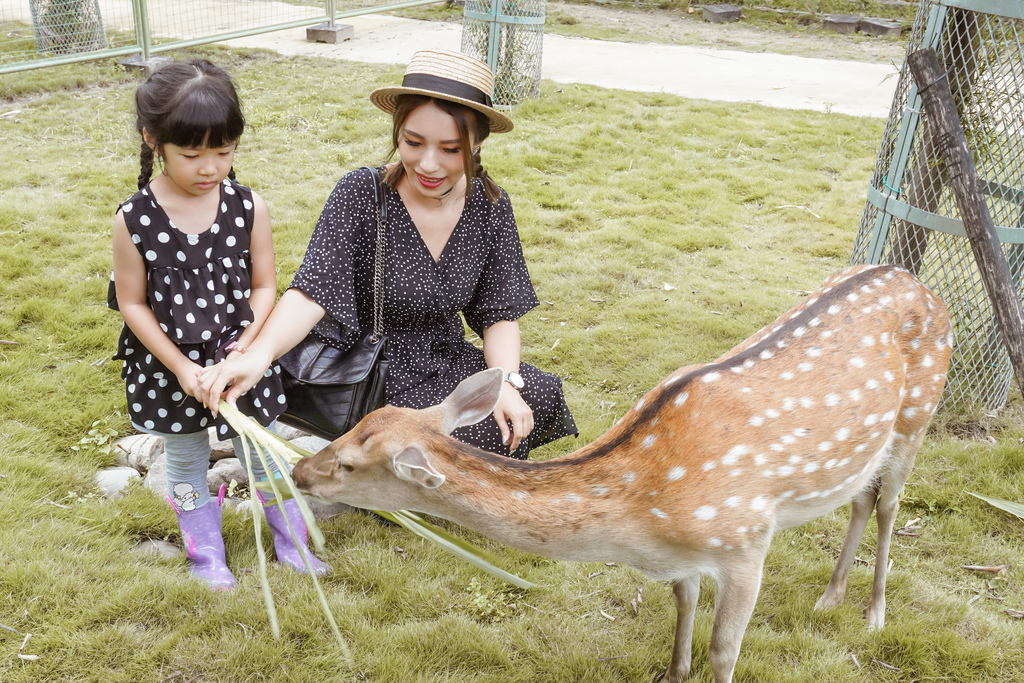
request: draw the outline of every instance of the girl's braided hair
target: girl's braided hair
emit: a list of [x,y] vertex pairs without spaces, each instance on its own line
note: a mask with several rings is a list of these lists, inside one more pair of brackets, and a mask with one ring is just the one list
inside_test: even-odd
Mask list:
[[[152,177],[154,164],[154,149],[147,144],[144,131],[155,140],[157,151],[164,143],[192,149],[202,147],[221,148],[239,140],[244,130],[245,121],[234,85],[226,71],[204,59],[187,62],[175,62],[158,69],[137,90],[135,95],[136,127],[142,139],[138,188],[143,189]],[[235,176],[233,167],[228,176],[233,180]]]
[[[500,189],[481,164],[479,146],[490,133],[489,123],[485,115],[473,109],[454,102],[422,95],[403,94],[398,97],[393,117],[392,148],[387,158],[391,158],[398,149],[402,130],[405,122],[410,114],[424,104],[432,103],[445,112],[452,116],[456,123],[459,135],[464,168],[469,179],[480,178],[486,195],[492,203],[496,203],[502,194]],[[405,173],[403,165],[399,163],[387,171],[384,180],[395,189]],[[474,185],[470,181],[467,185],[467,198],[471,193]]]

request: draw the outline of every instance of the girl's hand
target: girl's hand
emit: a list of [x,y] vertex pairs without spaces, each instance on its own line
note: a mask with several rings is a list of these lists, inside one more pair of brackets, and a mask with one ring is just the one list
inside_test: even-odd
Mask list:
[[204,368],[197,364],[189,361],[181,364],[175,373],[178,382],[187,395],[202,400],[199,384],[199,375]]
[[222,362],[202,369],[199,375],[199,397],[208,406],[215,418],[218,412],[219,403],[222,398],[231,405],[235,406],[237,398],[257,383],[271,365],[272,360],[250,350],[245,353],[233,353]]
[[534,425],[533,413],[516,389],[504,382],[499,399],[493,414],[501,431],[503,443],[509,443],[511,453],[517,449],[521,441],[532,432]]

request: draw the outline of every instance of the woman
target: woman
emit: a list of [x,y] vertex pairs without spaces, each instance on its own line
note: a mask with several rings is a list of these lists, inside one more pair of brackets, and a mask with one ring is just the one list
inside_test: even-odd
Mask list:
[[[392,156],[397,150],[400,162],[382,167],[388,209],[383,314],[391,359],[386,391],[389,404],[419,408],[439,404],[466,376],[489,367],[501,367],[507,380],[491,420],[457,430],[452,436],[490,451],[525,459],[532,448],[577,431],[557,377],[521,362],[518,318],[539,304],[530,281],[509,199],[480,165],[480,147],[491,132],[508,132],[514,124],[491,105],[492,74],[484,63],[456,52],[428,50],[415,53],[401,86],[374,90],[370,101],[393,117]],[[298,273],[247,353],[204,371],[200,381],[208,404],[215,407],[225,386],[231,384],[225,396],[230,403],[256,383],[273,361],[301,341],[311,331],[345,350],[372,321],[372,270],[376,213],[372,174],[363,168],[343,176],[325,205]],[[461,314],[484,343],[481,351],[465,340]]]

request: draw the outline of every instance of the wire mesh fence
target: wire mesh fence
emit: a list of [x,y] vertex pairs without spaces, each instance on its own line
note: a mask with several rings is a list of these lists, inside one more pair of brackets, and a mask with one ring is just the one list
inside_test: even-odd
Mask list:
[[527,98],[539,96],[541,75],[545,0],[465,0],[461,49],[463,53],[479,58],[489,65],[494,75],[493,103],[499,106],[512,106]]
[[[994,313],[961,220],[959,208],[947,178],[932,128],[922,114],[921,99],[905,62],[868,192],[868,198],[854,247],[852,263],[897,263],[910,269],[944,300],[953,320],[956,342],[943,405],[997,409],[1005,405],[1014,373],[994,318]],[[921,0],[906,54],[931,46],[947,70],[946,75],[986,196],[986,201],[1008,262],[1017,296],[1021,297],[1024,268],[1024,19],[1024,3],[1007,3],[996,0]]]
[[307,26],[330,20],[417,5],[438,3],[444,0],[293,0],[286,2],[275,0],[0,0],[0,73],[91,59],[157,52],[287,28]]

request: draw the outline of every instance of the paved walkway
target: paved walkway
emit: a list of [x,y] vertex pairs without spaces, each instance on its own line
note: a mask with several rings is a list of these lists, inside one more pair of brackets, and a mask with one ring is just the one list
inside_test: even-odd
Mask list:
[[[543,43],[542,78],[564,83],[584,83],[625,90],[671,93],[686,97],[721,101],[754,102],[773,107],[843,113],[859,116],[888,117],[898,76],[892,65],[646,43],[628,43],[580,39],[546,34]],[[428,47],[459,50],[462,30],[460,24],[419,21],[383,15],[366,15],[343,20],[354,27],[355,38],[335,45],[307,42],[304,27],[228,41],[229,45],[272,49],[286,55],[305,55],[377,63],[406,64],[414,51]]]

